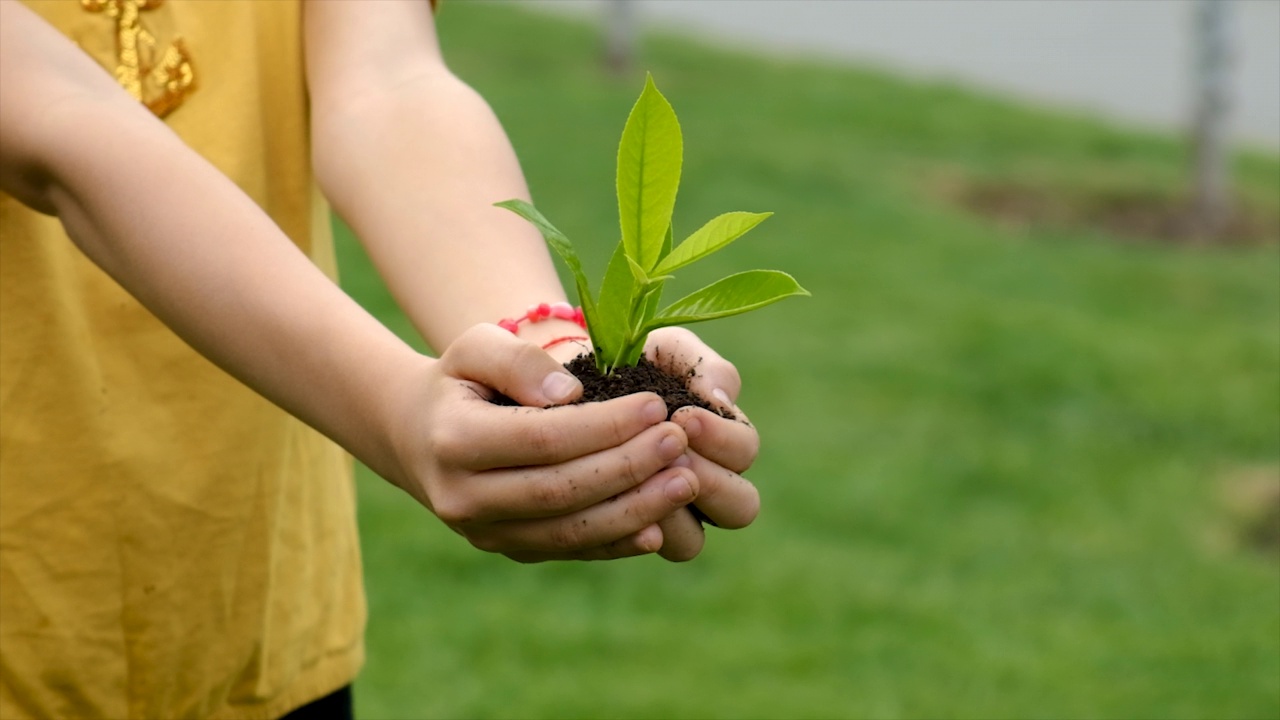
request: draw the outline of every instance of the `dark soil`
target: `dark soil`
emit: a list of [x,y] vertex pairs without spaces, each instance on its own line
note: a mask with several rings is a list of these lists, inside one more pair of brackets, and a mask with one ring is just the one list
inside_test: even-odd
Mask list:
[[1271,556],[1280,556],[1280,466],[1276,465],[1235,468],[1224,476],[1222,490],[1226,525],[1234,546]]
[[[664,371],[645,357],[641,357],[636,366],[616,368],[610,376],[601,375],[596,368],[594,353],[579,356],[565,364],[566,368],[580,380],[584,388],[582,396],[572,404],[604,401],[640,392],[653,392],[662,397],[668,408],[668,420],[680,407],[691,406],[702,408],[729,419],[737,419],[728,411],[723,411],[714,407],[707,401],[689,390],[688,383],[691,378],[696,376],[696,366],[683,376],[674,376]],[[493,403],[506,406],[514,406],[519,403],[501,394],[496,394],[490,399]]]
[[1280,496],[1277,496],[1276,500],[1245,530],[1245,538],[1250,545],[1259,551],[1280,554]]
[[688,389],[688,380],[696,375],[696,367],[691,369],[685,377],[679,377],[668,374],[643,356],[635,367],[616,368],[611,376],[600,375],[596,367],[593,353],[579,356],[565,365],[582,382],[584,391],[579,403],[603,401],[639,392],[654,392],[662,397],[668,408],[668,420],[680,407],[691,406],[699,407],[732,419],[731,415],[719,411],[702,398]]

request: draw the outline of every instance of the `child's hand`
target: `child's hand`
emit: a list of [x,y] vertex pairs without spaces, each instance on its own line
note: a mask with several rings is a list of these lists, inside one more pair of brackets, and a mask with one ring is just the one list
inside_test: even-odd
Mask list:
[[[759,513],[760,499],[756,487],[740,475],[752,465],[759,451],[759,436],[742,411],[734,404],[741,388],[741,380],[735,367],[712,350],[693,333],[682,328],[663,328],[650,334],[645,351],[650,360],[672,374],[683,375],[694,369],[690,390],[738,418],[730,420],[703,409],[691,407],[680,408],[672,420],[686,431],[689,449],[676,463],[691,469],[698,476],[699,490],[696,507],[718,527],[736,529],[750,524]],[[701,551],[704,539],[701,524],[689,509],[682,509],[659,523],[666,540],[659,554],[670,560],[689,560]]]
[[[652,553],[664,545],[659,523],[697,496],[698,480],[692,469],[668,466],[683,455],[688,444],[683,429],[666,420],[666,407],[656,394],[641,393],[606,402],[545,409],[546,405],[566,403],[581,394],[581,384],[537,346],[493,325],[478,325],[453,342],[439,360],[427,366],[417,389],[405,388],[404,421],[395,440],[398,471],[394,481],[475,546],[523,562],[565,559],[606,559]],[[497,406],[487,400],[495,389],[527,407]],[[721,514],[730,523],[736,518]]]

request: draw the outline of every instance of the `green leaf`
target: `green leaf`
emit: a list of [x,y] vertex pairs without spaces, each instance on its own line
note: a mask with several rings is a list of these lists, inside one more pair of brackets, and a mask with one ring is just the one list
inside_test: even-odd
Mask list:
[[640,301],[638,314],[634,326],[634,333],[623,356],[623,363],[628,366],[634,366],[643,352],[649,331],[649,326],[656,313],[664,281],[659,281],[651,284],[645,291]]
[[495,206],[507,209],[532,223],[540,232],[546,241],[562,258],[573,274],[576,280],[580,280],[583,285],[588,284],[586,277],[576,252],[568,238],[550,223],[532,204],[520,199],[513,199],[495,203]]
[[780,271],[766,270],[753,270],[732,275],[694,292],[662,310],[645,328],[646,332],[665,326],[689,324],[743,313],[760,308],[790,296],[810,294],[789,275]]
[[639,327],[645,327],[656,315],[663,285],[671,276],[664,276],[651,281],[651,285],[645,290],[645,294],[641,301],[639,317]]
[[540,232],[549,246],[561,257],[573,275],[577,291],[593,346],[600,347],[598,334],[608,329],[608,322],[603,322],[590,291],[589,283],[576,252],[568,238],[556,228],[531,204],[519,199],[512,199],[494,204],[516,214],[532,223]]
[[569,241],[530,204],[516,199],[497,204],[531,221],[573,273],[595,351],[597,368],[606,375],[618,367],[636,365],[650,331],[667,325],[688,324],[747,312],[793,295],[809,295],[792,277],[779,271],[756,270],[727,277],[657,311],[663,287],[671,272],[720,250],[769,217],[771,213],[732,212],[714,218],[674,248],[672,216],[682,168],[682,136],[674,110],[647,75],[644,89],[626,121],[618,151],[617,187],[621,238],[609,261],[597,299],[592,297],[581,263]]
[[635,366],[643,350],[648,331],[644,329],[655,316],[663,285],[672,277],[668,275],[652,278],[634,261],[627,257],[634,283],[633,292],[638,292],[639,296],[632,299],[634,304],[631,311],[628,334],[624,342],[624,347],[619,364],[626,366]]
[[623,354],[620,366],[633,367],[638,363],[640,357],[643,353],[648,333],[647,332],[635,342],[628,346],[628,348]]
[[624,256],[627,262],[633,278],[637,287],[643,288],[648,286],[649,280],[647,272],[634,260],[629,256]]
[[652,271],[656,274],[666,274],[692,263],[719,250],[743,235],[773,214],[767,213],[731,212],[716,217],[690,236],[661,260],[657,267]]
[[632,298],[640,292],[621,243],[619,243],[610,259],[601,287],[599,302],[599,322],[602,326],[600,333],[602,339],[597,343],[593,335],[598,367],[604,374],[617,365],[630,329]]
[[674,110],[654,84],[651,76],[647,76],[645,87],[627,119],[618,151],[617,190],[622,240],[626,254],[647,271],[655,267],[662,253],[664,237],[670,225],[680,178],[682,159],[682,136]]
[[[647,275],[637,275],[637,264],[633,263],[632,271],[638,282],[643,278],[645,283],[642,297],[639,304],[637,316],[634,321],[635,334],[628,344],[628,349],[623,353],[622,364],[628,366],[635,366],[643,353],[648,333],[648,325],[656,315],[665,281],[671,279],[670,275],[663,274],[657,277],[647,277]],[[673,224],[668,224],[663,243],[661,257],[665,257],[671,252],[673,237]]]
[[657,284],[673,278],[671,275],[660,275],[651,277],[641,266],[629,257],[624,256],[637,287],[646,290]]

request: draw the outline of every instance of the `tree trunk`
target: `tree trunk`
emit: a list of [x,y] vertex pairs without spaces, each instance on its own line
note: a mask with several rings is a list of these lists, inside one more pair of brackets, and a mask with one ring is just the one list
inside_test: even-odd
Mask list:
[[633,67],[635,60],[636,37],[635,4],[633,0],[607,0],[605,24],[605,64],[614,75],[626,75]]
[[1231,81],[1232,41],[1229,24],[1232,0],[1198,0],[1195,10],[1195,112],[1193,134],[1194,177],[1193,182],[1192,231],[1199,240],[1210,240],[1221,237],[1232,217],[1229,172],[1228,122],[1231,103]]

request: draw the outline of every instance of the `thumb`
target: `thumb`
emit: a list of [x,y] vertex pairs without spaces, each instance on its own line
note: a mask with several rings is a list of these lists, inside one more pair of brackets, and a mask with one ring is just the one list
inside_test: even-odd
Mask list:
[[472,327],[456,339],[440,358],[445,372],[451,376],[475,382],[497,391],[525,406],[545,407],[573,401],[582,394],[582,384],[560,364],[537,345],[521,339],[494,324],[481,324]]

